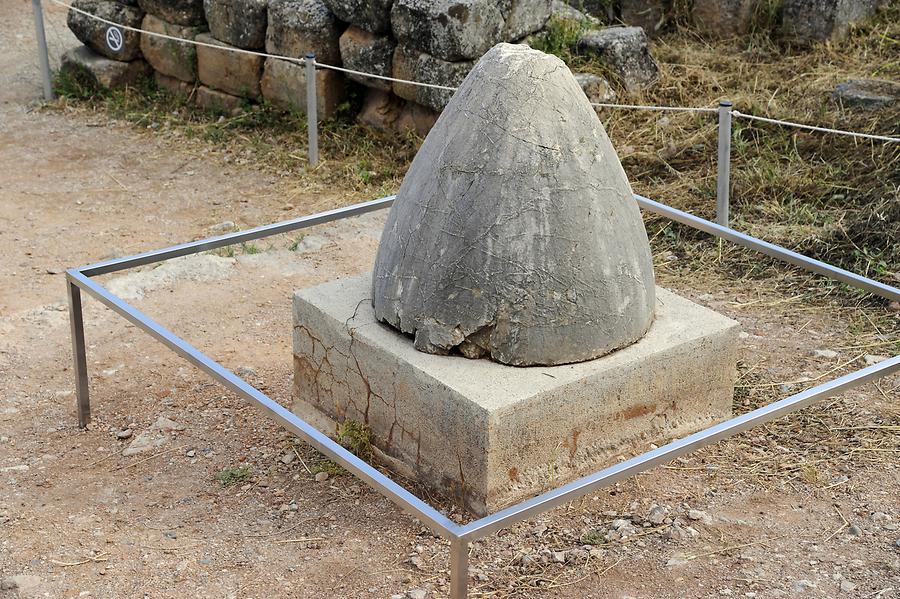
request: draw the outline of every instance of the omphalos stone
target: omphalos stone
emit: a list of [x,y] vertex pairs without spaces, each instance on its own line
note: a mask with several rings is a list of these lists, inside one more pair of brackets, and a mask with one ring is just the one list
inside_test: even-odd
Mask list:
[[376,318],[414,337],[417,350],[444,355],[456,350],[468,357],[485,356],[510,365],[562,364],[592,359],[637,341],[650,327],[656,295],[649,242],[630,186],[610,140],[575,78],[561,60],[521,45],[499,44],[489,51],[469,73],[427,137],[409,169],[386,222],[373,271],[373,304]]

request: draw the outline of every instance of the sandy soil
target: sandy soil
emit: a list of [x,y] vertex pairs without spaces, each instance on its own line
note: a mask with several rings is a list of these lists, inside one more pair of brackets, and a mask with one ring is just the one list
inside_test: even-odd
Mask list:
[[[94,301],[86,300],[85,318],[94,420],[87,431],[76,428],[63,268],[206,236],[217,223],[231,221],[244,228],[342,203],[340,190],[285,199],[292,181],[234,165],[132,127],[36,107],[40,92],[27,0],[8,0],[0,6],[0,370],[0,577],[5,597],[387,597],[420,588],[431,597],[447,596],[447,545],[349,475],[316,483],[310,472],[322,458]],[[692,597],[731,596],[888,597],[900,594],[900,472],[898,468],[899,382],[896,377],[846,394],[828,404],[697,453],[478,543],[472,550],[472,596],[525,597]],[[103,279],[150,314],[282,402],[290,402],[290,297],[292,290],[370,268],[383,215],[372,215],[310,230],[295,252],[288,249],[294,238],[280,237],[258,243],[260,252],[200,256]],[[872,319],[885,311],[813,298],[800,301],[776,288],[702,274],[687,278],[661,258],[657,274],[665,284],[740,321],[747,334],[741,364],[743,390],[734,407],[744,409],[774,387],[786,393],[803,385],[779,382],[837,376],[886,345]],[[632,520],[638,530],[628,537],[582,548],[583,533],[609,530],[617,519]],[[47,10],[54,56],[72,42],[60,10]],[[143,432],[166,440],[157,450],[125,458],[121,451]],[[684,533],[674,535],[669,524],[643,526],[654,504],[665,505]],[[244,483],[226,487],[216,480],[217,472],[246,465],[252,473]],[[160,415],[174,420],[182,430],[153,433]],[[814,357],[814,349],[834,349],[833,358]],[[134,431],[130,440],[116,438],[124,428]]]

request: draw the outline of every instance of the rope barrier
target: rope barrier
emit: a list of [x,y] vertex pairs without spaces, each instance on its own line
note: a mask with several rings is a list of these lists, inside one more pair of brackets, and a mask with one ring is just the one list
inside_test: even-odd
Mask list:
[[742,113],[734,109],[731,113],[735,116],[746,119],[760,121],[778,125],[794,127],[813,131],[843,135],[870,139],[889,142],[900,142],[900,138],[869,134],[829,128],[814,126],[763,117]]
[[456,91],[458,87],[453,87],[427,83],[412,81],[368,73],[342,67],[316,62],[316,66],[322,68],[365,77],[370,78],[398,83],[407,84],[423,87],[449,91]]
[[[53,3],[97,21],[129,31],[146,35],[199,46],[245,54],[289,61],[302,65],[307,61],[303,58],[298,58],[202,42],[149,31],[116,23],[75,7],[61,0],[49,0]],[[843,130],[820,127],[746,114],[733,109],[732,114],[740,118],[799,128],[813,131],[850,136],[889,142],[900,142],[900,138],[854,132]],[[364,72],[328,64],[316,62],[315,66],[326,69],[369,78],[447,91],[457,91],[456,87],[407,80]],[[718,109],[707,107],[650,106],[642,105],[603,103],[590,103],[594,107],[657,111],[715,113]]]
[[632,109],[658,111],[689,112],[712,113],[717,113],[717,108],[691,107],[659,106],[630,105],[628,104],[592,103],[591,103],[593,107],[611,108]]

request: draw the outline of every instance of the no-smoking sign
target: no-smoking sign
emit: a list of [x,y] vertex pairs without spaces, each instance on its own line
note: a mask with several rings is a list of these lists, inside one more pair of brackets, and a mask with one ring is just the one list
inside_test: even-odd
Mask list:
[[109,48],[114,52],[118,52],[122,49],[124,41],[123,31],[118,28],[119,27],[111,26],[106,30],[106,41]]

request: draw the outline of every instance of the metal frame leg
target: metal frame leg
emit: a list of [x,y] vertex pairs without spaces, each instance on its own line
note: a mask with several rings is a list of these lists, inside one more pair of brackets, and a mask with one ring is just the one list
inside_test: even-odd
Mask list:
[[468,558],[469,542],[462,539],[452,539],[450,551],[451,562],[450,599],[466,599],[467,595],[468,579]]
[[76,388],[76,408],[79,428],[85,428],[90,421],[90,402],[87,370],[81,295],[81,291],[75,284],[67,282],[68,292],[73,359]]

